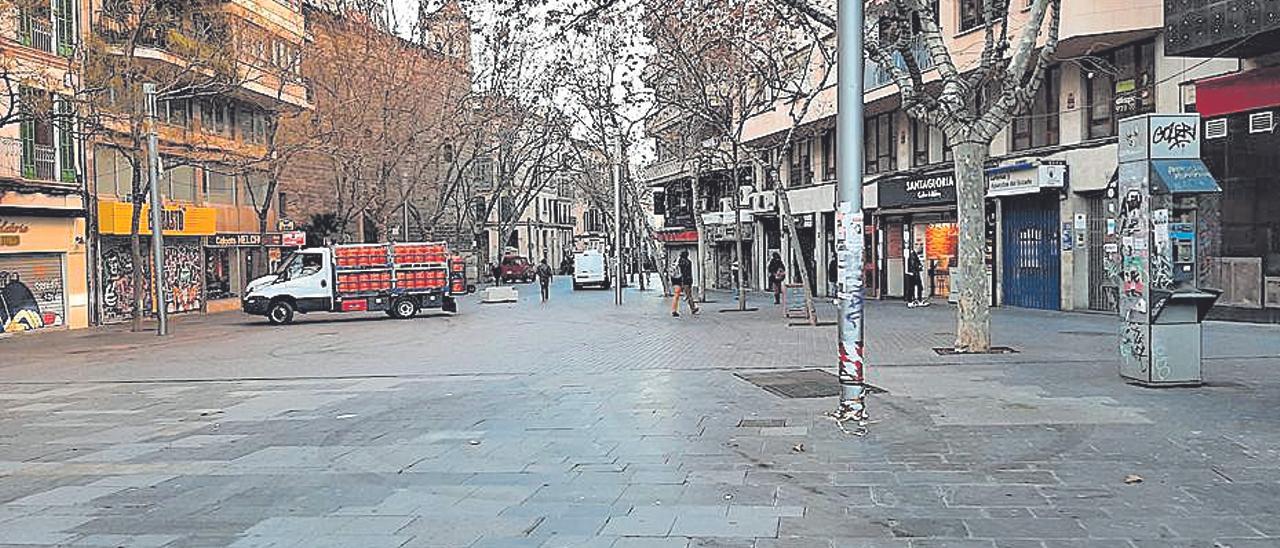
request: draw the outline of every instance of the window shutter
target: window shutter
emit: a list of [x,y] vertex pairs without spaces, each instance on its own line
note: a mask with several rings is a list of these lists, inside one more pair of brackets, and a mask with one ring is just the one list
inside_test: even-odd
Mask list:
[[24,116],[24,120],[20,122],[21,160],[22,174],[23,178],[32,180],[36,179],[35,153],[35,121],[28,116]]
[[75,46],[74,11],[72,5],[75,0],[54,0],[54,19],[57,45],[56,43],[57,54],[66,57],[71,57]]
[[68,183],[76,183],[76,174],[74,122],[71,107],[65,99],[57,99],[55,103],[56,118],[59,122],[57,126],[58,136],[58,154],[60,182]]

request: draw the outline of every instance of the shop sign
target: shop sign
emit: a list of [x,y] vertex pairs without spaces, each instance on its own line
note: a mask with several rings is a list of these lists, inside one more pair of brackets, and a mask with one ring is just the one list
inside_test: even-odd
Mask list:
[[296,227],[294,222],[289,219],[280,219],[277,224],[278,230],[282,232],[288,232],[295,231]]
[[30,224],[12,222],[0,218],[0,247],[16,247],[20,245],[21,238],[20,235],[29,232],[30,228]]
[[[169,236],[208,236],[216,233],[216,209],[190,206],[173,206],[164,208],[161,215],[163,234]],[[99,232],[108,235],[130,235],[134,205],[128,203],[112,202],[102,202],[99,206]],[[140,216],[139,234],[146,235],[151,234],[149,205],[143,205]]]
[[268,233],[264,234],[256,233],[243,233],[241,234],[219,234],[212,237],[210,245],[214,247],[241,247],[280,246],[282,242],[282,235],[279,233]]
[[282,234],[282,245],[285,247],[304,247],[306,244],[306,233],[302,231],[287,231]]
[[879,181],[879,204],[881,208],[909,206],[949,204],[953,204],[956,200],[956,192],[954,174],[950,172],[912,178]]
[[1045,188],[1063,188],[1065,184],[1066,173],[1067,167],[1064,162],[1044,162],[1039,165],[1023,164],[1011,166],[1007,169],[997,168],[988,171],[988,197],[1007,196],[1035,193]]

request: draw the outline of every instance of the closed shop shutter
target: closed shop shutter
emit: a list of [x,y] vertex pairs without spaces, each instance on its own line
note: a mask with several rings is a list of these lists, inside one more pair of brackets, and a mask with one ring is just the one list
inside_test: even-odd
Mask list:
[[0,331],[5,333],[61,326],[66,323],[65,292],[62,256],[57,254],[17,254],[13,255],[0,255]]

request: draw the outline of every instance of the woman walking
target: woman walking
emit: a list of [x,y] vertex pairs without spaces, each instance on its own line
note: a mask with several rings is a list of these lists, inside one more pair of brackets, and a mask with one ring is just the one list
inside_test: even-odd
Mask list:
[[677,266],[677,273],[672,277],[673,295],[671,315],[678,318],[682,293],[687,300],[691,313],[699,314],[699,309],[694,299],[692,284],[693,277],[692,272],[692,264],[688,256],[688,250],[681,251]]

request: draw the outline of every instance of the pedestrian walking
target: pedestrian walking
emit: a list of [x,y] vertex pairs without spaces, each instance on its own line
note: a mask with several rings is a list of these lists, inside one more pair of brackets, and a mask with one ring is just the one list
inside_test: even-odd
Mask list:
[[692,264],[688,256],[688,250],[681,251],[677,266],[677,272],[672,278],[672,284],[674,288],[671,315],[678,318],[681,297],[683,293],[692,314],[699,314],[699,309],[694,299],[692,283],[693,279]]
[[540,283],[541,295],[541,299],[543,303],[549,301],[549,288],[553,276],[553,272],[545,257],[540,262],[536,269],[536,275]]
[[928,301],[923,299],[923,284],[921,279],[923,267],[919,254],[916,249],[912,249],[908,257],[907,264],[906,291],[907,307],[913,307],[929,306]]
[[834,250],[832,250],[832,257],[827,266],[827,273],[828,293],[834,300],[838,295],[839,288],[838,283],[838,262],[834,255]]
[[767,271],[769,279],[769,286],[775,297],[775,305],[780,304],[781,302],[782,286],[786,276],[785,267],[779,253],[774,252],[767,266]]

